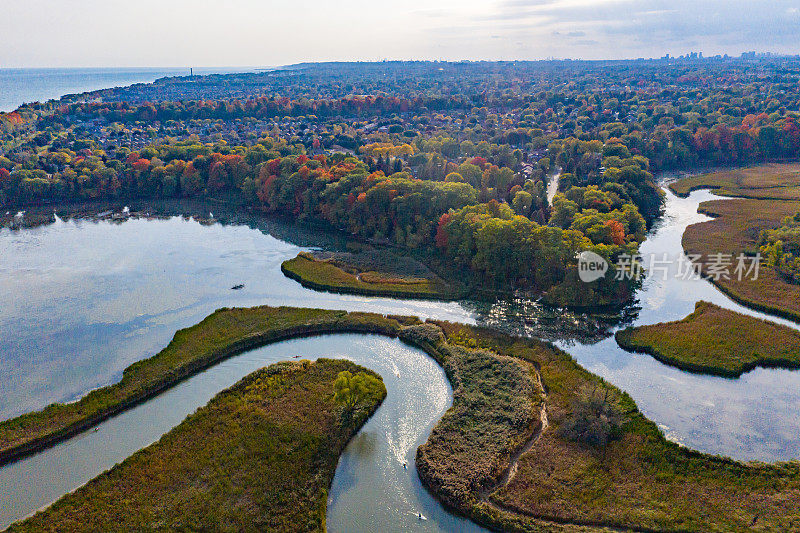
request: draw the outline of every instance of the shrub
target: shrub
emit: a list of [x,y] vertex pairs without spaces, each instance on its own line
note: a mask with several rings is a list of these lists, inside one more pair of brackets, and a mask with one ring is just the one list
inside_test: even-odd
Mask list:
[[560,428],[559,434],[564,438],[600,448],[604,448],[610,441],[617,437],[624,420],[624,413],[620,406],[618,396],[608,387],[590,386],[586,385],[581,391],[577,398],[573,403],[573,410]]

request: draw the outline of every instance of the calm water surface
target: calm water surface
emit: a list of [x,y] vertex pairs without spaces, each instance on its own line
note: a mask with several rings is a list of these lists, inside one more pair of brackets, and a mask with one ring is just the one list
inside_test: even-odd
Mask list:
[[[678,281],[673,272],[649,274],[635,304],[621,315],[581,315],[549,309],[525,298],[489,303],[472,302],[450,303],[343,296],[306,290],[280,273],[279,263],[322,239],[318,234],[280,223],[205,225],[178,216],[165,220],[132,220],[124,223],[71,221],[16,232],[0,231],[0,390],[0,417],[5,418],[57,401],[78,398],[90,389],[116,380],[124,367],[163,348],[178,328],[193,324],[220,306],[265,304],[303,306],[397,313],[488,325],[518,334],[544,336],[572,354],[581,365],[627,391],[671,439],[700,450],[747,460],[776,460],[797,458],[800,442],[800,372],[759,368],[736,380],[704,376],[673,369],[648,356],[622,351],[608,334],[625,324],[645,324],[684,318],[700,299],[755,316],[765,316],[735,304],[704,280]],[[414,405],[410,419],[384,405],[351,444],[337,471],[328,515],[332,530],[368,530],[377,515],[399,525],[396,530],[438,529],[460,532],[465,525],[442,511],[427,497],[416,476],[397,470],[403,459],[412,467],[414,451],[451,399],[437,383],[442,371],[423,355],[402,346],[389,349],[382,339],[360,336],[355,353],[338,344],[314,345],[283,343],[251,352],[221,364],[152,401],[103,424],[98,433],[81,436],[27,460],[0,469],[0,482],[7,505],[0,505],[0,524],[7,523],[60,496],[158,437],[239,377],[272,361],[289,358],[292,345],[301,356],[343,355],[380,372],[399,395]],[[709,192],[695,192],[686,200],[668,194],[666,215],[642,246],[642,253],[676,258],[685,226],[708,219],[696,213],[698,202],[714,198]],[[397,360],[402,348],[427,365],[415,368],[423,387],[406,390],[391,384],[396,369],[379,366]],[[250,360],[253,365],[220,381],[202,376]],[[180,390],[193,396],[193,401],[161,401]],[[418,511],[432,520],[403,522]],[[393,503],[377,510],[382,497]],[[236,284],[245,284],[241,291],[230,290]],[[397,369],[402,377],[412,369]]]
[[[273,222],[259,230],[245,225],[203,225],[192,219],[173,217],[163,220],[136,219],[121,223],[87,220],[72,220],[20,231],[0,230],[0,391],[0,420],[40,408],[50,403],[76,400],[89,390],[119,380],[123,369],[135,361],[154,354],[168,344],[177,329],[193,325],[216,309],[227,306],[284,305],[394,313],[472,322],[470,313],[457,304],[414,300],[410,301],[319,293],[305,288],[281,274],[280,263],[309,248],[273,237],[267,230],[304,243],[308,240],[299,227]],[[243,283],[242,290],[230,289]]]
[[[688,373],[663,364],[644,354],[632,354],[621,349],[612,337],[595,344],[573,344],[563,341],[556,343],[572,354],[581,365],[629,392],[647,417],[656,422],[670,439],[706,452],[734,457],[738,459],[770,461],[800,458],[800,371],[757,368],[736,380]],[[652,270],[639,295],[639,312],[633,324],[641,325],[681,319],[693,312],[697,301],[704,300],[735,311],[800,329],[797,324],[748,309],[732,301],[706,280],[678,280],[674,260],[666,274]],[[697,203],[718,198],[707,191],[697,191],[685,200],[668,193],[666,216],[654,233],[640,248],[644,258],[676,258],[682,249],[681,238],[686,226],[710,219],[697,213]]]
[[[331,490],[326,520],[330,532],[367,531],[484,531],[468,521],[449,514],[421,485],[414,466],[415,449],[425,441],[430,430],[452,402],[452,392],[442,369],[426,354],[397,340],[371,335],[342,334],[291,340],[266,346],[226,360],[180,384],[155,398],[99,425],[96,431],[76,437],[36,455],[6,466],[0,472],[0,529],[17,519],[28,515],[88,481],[99,473],[155,441],[199,407],[206,404],[216,393],[256,370],[272,363],[289,359],[296,355],[311,359],[319,357],[345,358],[377,371],[383,378],[388,390],[387,398],[376,413],[349,444],[340,460]],[[420,521],[418,513],[427,518]]]
[[[0,68],[0,111],[13,111],[24,103],[43,102],[69,94],[75,94],[107,88],[127,86],[138,83],[149,83],[166,76],[184,76],[189,74],[189,67],[185,68]],[[217,69],[202,68],[193,70],[195,74],[240,72],[244,69]]]

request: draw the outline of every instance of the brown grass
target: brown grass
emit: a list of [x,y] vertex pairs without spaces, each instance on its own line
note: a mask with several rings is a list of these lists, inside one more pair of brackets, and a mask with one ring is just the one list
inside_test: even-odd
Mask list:
[[[414,319],[365,314],[267,307],[248,310],[227,310],[219,312],[226,326],[255,335],[274,330],[273,325],[302,323],[330,331],[352,331],[355,327],[398,337],[424,349],[443,365],[454,390],[453,404],[418,453],[417,462],[423,483],[445,503],[473,519],[501,531],[573,531],[603,527],[642,530],[706,532],[711,531],[800,531],[800,462],[771,465],[747,464],[694,452],[667,441],[654,423],[645,418],[628,395],[615,390],[627,415],[620,435],[603,450],[561,438],[559,428],[570,415],[579,393],[588,387],[615,388],[582,368],[566,353],[542,341],[513,337],[491,330],[450,323],[422,324]],[[531,442],[533,447],[521,457],[508,485],[494,489],[496,482],[504,477],[516,452]],[[193,330],[208,342],[217,335],[228,336],[225,328],[198,329]],[[549,424],[536,441],[539,413],[543,400]],[[123,504],[116,500],[104,507],[116,512]],[[481,495],[485,489],[493,490],[486,501]],[[539,387],[534,373],[540,374],[543,389]],[[309,331],[293,328],[293,336]],[[181,342],[193,345],[192,339],[182,338]]]
[[499,354],[518,357],[538,368],[547,393],[546,402],[549,425],[529,452],[521,457],[517,472],[508,485],[490,496],[494,507],[484,504],[475,505],[475,515],[491,517],[494,524],[511,531],[540,531],[580,524],[639,530],[711,532],[766,531],[800,531],[800,463],[765,465],[745,464],[690,451],[666,440],[656,426],[639,413],[630,397],[620,392],[628,414],[621,437],[602,450],[559,438],[559,428],[569,415],[574,399],[585,386],[612,387],[577,365],[569,355],[540,341],[510,337],[496,332],[459,325],[445,325],[448,340],[489,349]]
[[312,309],[263,306],[251,309],[229,308],[220,309],[195,326],[178,331],[169,345],[153,357],[137,362],[125,369],[120,382],[91,392],[77,402],[68,404],[54,404],[43,410],[0,422],[0,464],[50,445],[89,428],[101,421],[146,399],[211,365],[227,357],[266,343],[291,337],[331,331],[370,331],[388,334],[396,332],[400,325],[397,321],[374,315]]
[[709,188],[719,195],[748,198],[788,200],[800,200],[800,162],[789,164],[770,164],[747,168],[729,170],[703,174],[682,179],[670,185],[670,189],[680,196],[687,196],[691,191]]
[[625,349],[647,353],[666,363],[691,371],[710,373],[731,377],[736,377],[757,366],[776,366],[795,368],[800,367],[800,333],[790,328],[724,309],[710,303],[697,302],[695,311],[680,321],[628,328],[617,333],[616,340]]
[[454,299],[460,296],[460,292],[454,287],[432,274],[427,277],[369,270],[360,271],[355,267],[344,265],[338,260],[318,259],[307,253],[301,253],[295,258],[284,262],[280,267],[285,275],[299,282],[304,286],[316,290],[379,296],[389,296],[405,298],[423,298]]
[[[790,201],[772,201],[748,199],[718,200],[701,203],[699,211],[717,218],[711,221],[690,225],[683,235],[682,244],[688,254],[700,254],[702,263],[706,263],[710,254],[721,253],[736,256],[740,253],[753,254],[758,252],[758,239],[762,230],[779,227],[784,217],[800,212],[800,202]],[[732,276],[730,280],[721,279],[713,282],[723,291],[737,301],[748,306],[795,320],[800,320],[800,285],[787,282],[772,268],[766,267],[763,262],[757,280],[747,275],[741,281]]]
[[368,399],[349,423],[343,424],[333,397],[333,384],[340,371],[371,372],[348,361],[320,359],[316,362],[279,363],[255,372],[221,393],[154,444],[142,450],[31,518],[10,527],[13,532],[186,530],[191,531],[324,531],[327,495],[339,457],[347,442],[386,396],[385,387],[380,395]]

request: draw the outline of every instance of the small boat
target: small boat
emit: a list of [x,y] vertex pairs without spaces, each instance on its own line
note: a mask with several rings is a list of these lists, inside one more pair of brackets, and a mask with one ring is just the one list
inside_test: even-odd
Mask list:
[[243,288],[244,288],[244,284],[238,284],[231,287],[231,290],[239,290]]

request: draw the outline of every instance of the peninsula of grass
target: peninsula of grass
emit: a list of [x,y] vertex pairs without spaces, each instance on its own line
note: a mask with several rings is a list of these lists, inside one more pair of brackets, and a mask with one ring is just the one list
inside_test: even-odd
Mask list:
[[[679,195],[700,188],[711,188],[718,193],[741,197],[736,199],[714,200],[702,203],[698,211],[714,218],[713,220],[692,225],[687,228],[681,240],[687,254],[696,256],[702,273],[706,274],[705,266],[712,255],[720,253],[736,257],[742,253],[753,257],[759,250],[759,238],[762,231],[780,227],[784,218],[800,212],[800,190],[794,186],[800,182],[800,164],[769,165],[702,175],[683,179],[669,185]],[[800,285],[787,281],[773,268],[762,263],[757,277],[731,275],[729,279],[710,279],[718,288],[740,304],[789,319],[800,322]]]
[[[176,368],[198,368],[224,356],[274,340],[309,334],[361,331],[394,336],[425,351],[443,367],[453,388],[453,403],[416,454],[417,469],[424,485],[446,506],[497,531],[582,531],[603,528],[648,531],[734,532],[800,530],[800,462],[769,464],[745,463],[692,451],[666,440],[657,426],[638,411],[633,399],[579,366],[568,354],[544,342],[465,325],[369,314],[303,309],[261,307],[219,310],[199,325],[180,332],[168,349],[151,359],[136,364],[137,371],[152,378],[168,375]],[[622,419],[602,446],[575,439],[564,429],[574,427],[579,405],[587,389],[612,400]],[[0,424],[2,430],[19,425],[18,420]],[[59,407],[63,416],[80,404]]]
[[702,174],[681,179],[669,185],[670,189],[678,196],[687,197],[691,191],[702,189],[710,189],[717,194],[725,196],[759,199],[786,200],[800,200],[800,163],[770,164],[738,169],[732,169]]
[[[577,531],[579,527],[647,531],[737,532],[754,531],[800,531],[800,462],[768,464],[745,463],[693,451],[666,440],[656,425],[641,414],[630,397],[582,368],[566,353],[538,340],[512,337],[495,331],[454,324],[442,324],[448,343],[480,348],[502,356],[519,358],[537,368],[546,394],[544,403],[548,425],[529,450],[520,457],[514,474],[483,501],[474,501],[468,514],[477,520],[503,531]],[[620,432],[603,448],[563,438],[561,429],[573,416],[576,401],[587,387],[605,390],[617,398],[626,418]],[[440,424],[422,450],[427,454],[434,441],[443,455],[454,442],[449,439],[433,441]],[[444,458],[444,465],[454,464],[455,459]],[[467,412],[462,423],[468,423],[471,415]]]
[[394,335],[399,326],[397,321],[373,315],[299,308],[269,307],[265,306],[248,309],[230,308],[220,309],[196,325],[177,332],[168,346],[156,355],[133,364],[123,371],[122,379],[118,383],[94,390],[77,402],[66,404],[53,404],[42,410],[0,422],[0,465],[49,446],[92,427],[100,422],[153,396],[225,358],[268,343],[294,337],[332,332],[372,332]]
[[702,301],[697,303],[694,313],[679,321],[629,328],[617,332],[616,339],[619,345],[625,349],[649,354],[667,364],[686,370],[729,377],[737,377],[758,366],[792,368],[800,368],[800,332],[790,328],[738,313]]
[[320,291],[375,296],[451,300],[463,297],[466,292],[461,288],[446,282],[413,259],[398,256],[387,251],[379,252],[373,251],[368,253],[352,254],[348,253],[315,255],[307,252],[302,252],[293,259],[283,262],[281,269],[286,276],[299,282],[305,287]]
[[[741,253],[752,256],[759,252],[758,240],[762,230],[778,228],[783,219],[800,211],[800,202],[744,199],[706,201],[700,205],[699,211],[713,217],[713,220],[692,225],[687,228],[682,238],[682,245],[687,254],[697,256],[703,275],[712,255],[720,253],[736,257]],[[788,282],[773,268],[768,266],[762,261],[758,276],[743,276],[741,280],[732,274],[729,279],[710,279],[719,289],[738,302],[749,307],[796,321],[800,321],[800,285]]]
[[155,443],[140,451],[41,512],[10,527],[12,532],[185,530],[190,531],[324,531],[327,496],[339,458],[346,444],[386,396],[385,387],[364,399],[353,413],[345,417],[334,399],[334,383],[339,372],[376,374],[345,360],[321,359],[314,363],[307,361],[275,364],[251,374],[218,395]]

